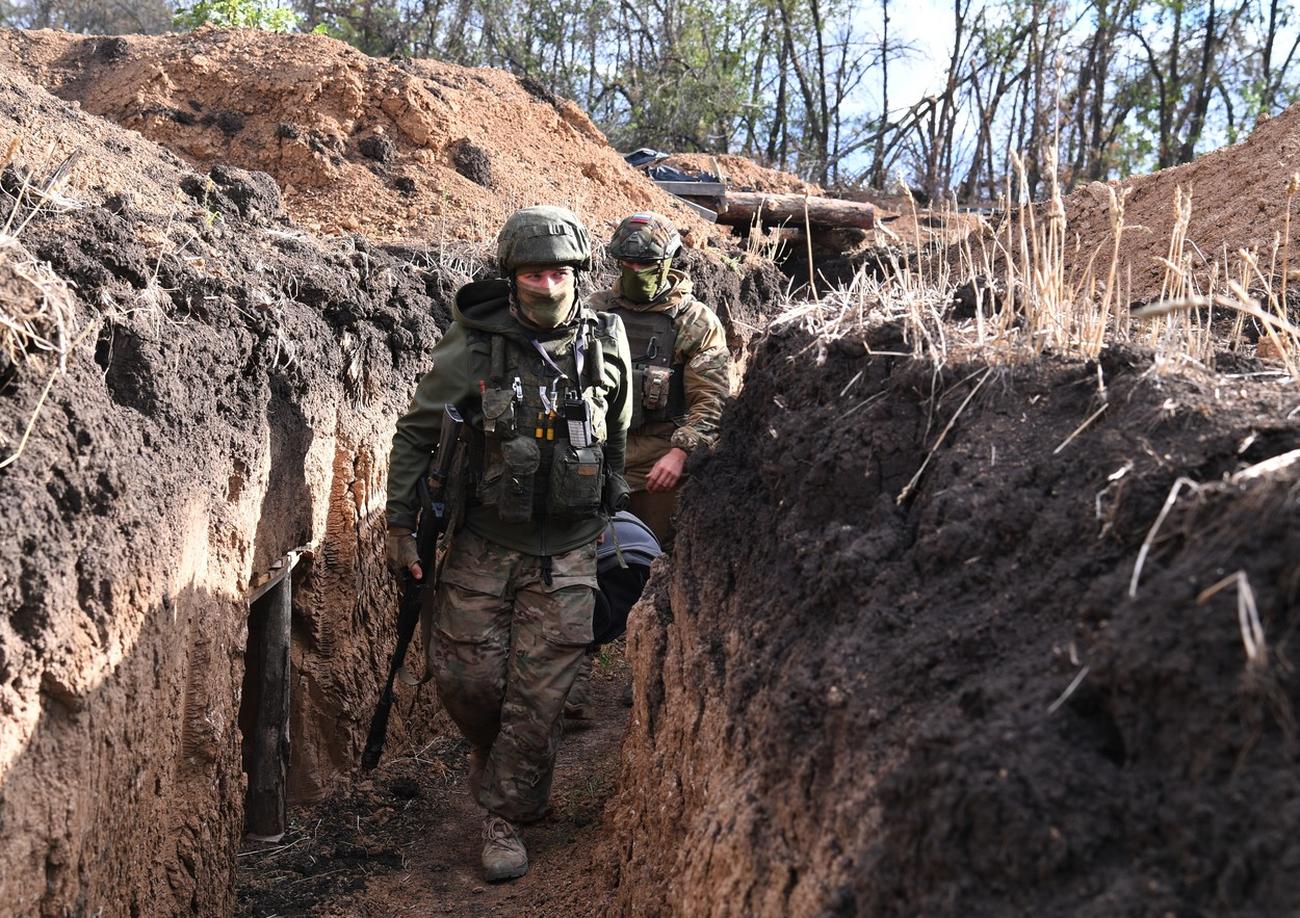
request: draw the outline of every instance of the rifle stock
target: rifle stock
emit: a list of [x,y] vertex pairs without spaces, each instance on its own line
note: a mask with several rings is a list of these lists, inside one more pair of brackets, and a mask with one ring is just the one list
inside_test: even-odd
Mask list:
[[416,579],[409,571],[404,576],[404,587],[397,628],[397,641],[390,663],[386,683],[371,721],[367,742],[362,755],[362,768],[368,772],[377,766],[382,754],[393,701],[395,680],[404,660],[420,616],[424,581]]
[[440,441],[428,476],[422,476],[418,483],[419,511],[416,533],[417,552],[423,577],[418,579],[408,571],[403,572],[403,591],[397,625],[397,641],[390,662],[386,682],[375,709],[361,760],[362,768],[368,772],[377,766],[382,755],[390,715],[395,696],[394,688],[397,675],[402,666],[421,614],[424,589],[436,587],[437,543],[450,530],[454,508],[447,502],[448,486],[458,455],[463,420],[453,405],[446,405]]

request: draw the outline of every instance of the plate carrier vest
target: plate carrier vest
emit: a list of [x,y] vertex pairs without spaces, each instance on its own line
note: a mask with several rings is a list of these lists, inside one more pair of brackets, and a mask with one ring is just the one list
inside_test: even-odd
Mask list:
[[632,396],[633,413],[629,432],[634,433],[647,423],[672,421],[686,414],[687,407],[683,364],[673,364],[676,340],[674,317],[666,312],[647,312],[624,308],[617,308],[609,311],[622,319],[628,340],[632,363]]

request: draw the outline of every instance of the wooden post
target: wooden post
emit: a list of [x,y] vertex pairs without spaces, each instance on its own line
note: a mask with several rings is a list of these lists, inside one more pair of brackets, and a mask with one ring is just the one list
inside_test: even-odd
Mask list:
[[875,211],[872,205],[830,198],[791,194],[769,194],[727,191],[717,218],[719,223],[742,226],[751,224],[757,213],[763,225],[794,224],[806,223],[811,226],[873,228]]
[[[246,833],[257,840],[279,841],[287,829],[286,786],[290,744],[289,729],[290,701],[290,657],[293,555],[285,559],[280,577],[265,585],[270,587],[257,596],[265,599],[257,627],[255,651],[258,657],[260,678],[256,727],[254,731],[245,816]],[[256,624],[250,620],[250,630]]]

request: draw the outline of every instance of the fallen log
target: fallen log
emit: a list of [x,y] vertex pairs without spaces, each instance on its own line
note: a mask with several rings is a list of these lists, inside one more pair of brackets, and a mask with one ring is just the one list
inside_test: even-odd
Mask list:
[[805,204],[807,209],[807,222],[818,227],[854,227],[864,229],[872,228],[875,221],[875,210],[871,205],[831,198],[793,194],[771,194],[728,191],[721,201],[717,221],[729,225],[747,225],[753,222],[757,213],[762,225],[802,225],[805,221]]

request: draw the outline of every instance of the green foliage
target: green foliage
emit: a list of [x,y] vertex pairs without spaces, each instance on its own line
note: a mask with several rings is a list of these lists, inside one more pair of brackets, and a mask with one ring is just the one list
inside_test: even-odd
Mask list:
[[287,32],[296,30],[299,18],[297,13],[266,0],[199,0],[193,6],[177,8],[174,18],[174,25],[181,29],[194,29],[206,25],[222,28],[250,28],[276,32]]

